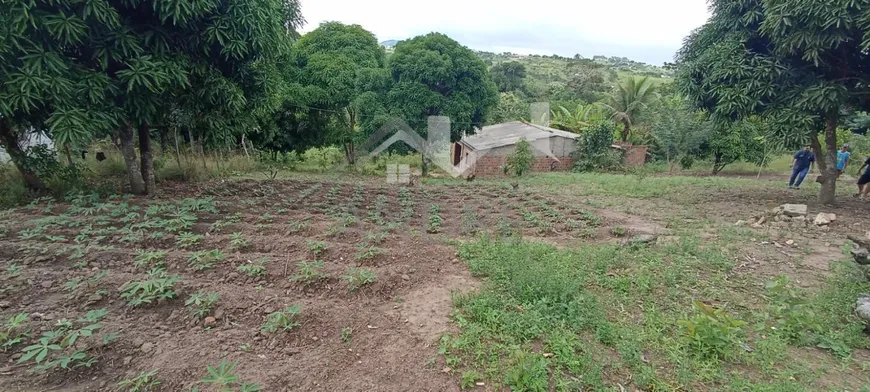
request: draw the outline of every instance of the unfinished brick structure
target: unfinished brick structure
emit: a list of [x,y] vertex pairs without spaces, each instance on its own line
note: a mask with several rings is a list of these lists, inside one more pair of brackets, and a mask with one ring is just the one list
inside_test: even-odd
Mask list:
[[[576,148],[577,134],[528,123],[518,121],[487,126],[477,131],[475,135],[467,136],[455,144],[451,152],[452,162],[458,170],[466,175],[473,173],[477,175],[502,175],[509,155],[514,153],[517,141],[524,139],[530,142],[535,158],[532,169],[536,172],[557,171],[570,171],[574,162],[572,155]],[[624,155],[624,164],[628,167],[642,166],[646,161],[647,146],[635,146],[627,144],[613,144],[613,148],[622,151]]]
[[533,164],[533,171],[570,170],[573,163],[571,155],[576,148],[577,134],[550,128],[539,125],[518,121],[482,127],[475,135],[467,136],[455,144],[451,152],[454,166],[466,174],[485,175],[492,175],[503,174],[503,168],[509,155],[513,154],[516,148],[516,143],[523,139],[527,140],[531,145],[536,159]]

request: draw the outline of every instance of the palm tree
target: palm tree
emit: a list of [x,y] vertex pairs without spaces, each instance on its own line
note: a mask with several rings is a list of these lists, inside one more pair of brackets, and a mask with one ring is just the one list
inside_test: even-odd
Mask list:
[[621,133],[621,139],[624,143],[629,138],[631,125],[637,118],[640,113],[650,104],[658,99],[657,87],[647,75],[646,77],[636,78],[632,77],[618,85],[617,89],[611,94],[607,102],[601,105],[611,112],[611,116],[613,120],[623,125],[623,129]]
[[604,119],[604,115],[599,106],[592,104],[587,104],[579,103],[573,112],[561,105],[556,108],[551,110],[551,127],[575,133],[580,133],[589,126]]

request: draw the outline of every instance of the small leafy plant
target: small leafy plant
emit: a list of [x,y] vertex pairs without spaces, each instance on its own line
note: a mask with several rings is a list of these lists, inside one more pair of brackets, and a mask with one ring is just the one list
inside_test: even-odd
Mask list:
[[82,367],[90,367],[96,362],[96,358],[90,357],[87,352],[100,344],[104,345],[115,339],[117,335],[103,335],[100,343],[93,342],[95,334],[103,327],[99,321],[108,313],[105,309],[88,311],[84,318],[78,318],[75,322],[65,319],[58,320],[54,330],[44,332],[42,337],[34,344],[23,348],[23,354],[17,363],[33,362],[34,370],[47,370],[57,368],[68,369]]
[[341,330],[341,338],[342,342],[348,344],[352,343],[352,337],[353,329],[349,327],[343,327]]
[[[235,369],[238,365],[238,362],[229,363],[224,358],[217,367],[207,366],[206,370],[207,376],[199,381],[202,383],[213,385],[221,391],[235,391],[235,387],[241,392],[256,392],[261,391],[261,387],[257,384],[241,382],[236,374],[234,374]],[[190,392],[199,392],[198,388],[194,387]]]
[[355,291],[363,286],[368,285],[374,282],[376,278],[376,274],[368,269],[352,267],[348,271],[347,275],[341,277],[348,282],[348,289],[351,291]]
[[30,329],[23,329],[28,320],[28,313],[18,313],[9,317],[9,319],[4,323],[0,329],[0,347],[7,348],[24,341],[30,335]]
[[152,269],[163,268],[165,264],[165,258],[167,254],[167,251],[147,251],[141,250],[137,255],[134,260],[134,266],[138,268]]
[[442,218],[440,216],[440,205],[436,204],[431,205],[429,210],[427,232],[430,233],[437,233],[441,231],[442,222]]
[[288,222],[289,233],[300,233],[308,230],[310,226],[310,218],[306,218],[302,220],[292,220]]
[[254,277],[265,276],[267,272],[265,264],[270,259],[267,257],[263,257],[253,262],[249,261],[248,262],[237,267],[237,271],[246,275],[250,277]]
[[191,295],[185,302],[185,306],[187,306],[193,315],[199,318],[203,318],[212,312],[219,299],[218,293],[210,293],[198,292]]
[[191,253],[188,258],[188,265],[197,271],[200,271],[212,268],[216,263],[225,259],[225,254],[219,248],[206,251],[199,251]]
[[318,261],[308,262],[304,261],[297,263],[298,272],[289,279],[293,282],[300,282],[306,285],[314,283],[321,280],[328,279],[329,275],[323,271],[324,267],[323,261],[317,260]]
[[266,332],[273,333],[280,331],[286,331],[291,329],[300,325],[300,323],[296,320],[302,308],[298,305],[292,305],[284,309],[274,312],[273,312],[266,316],[266,322],[261,327],[262,330]]
[[123,380],[118,383],[118,387],[129,392],[148,392],[160,385],[160,381],[156,379],[157,370],[153,370],[146,372],[141,372],[132,378]]
[[305,240],[309,251],[315,256],[319,256],[329,248],[324,241]]
[[697,312],[695,316],[679,322],[687,339],[689,348],[696,354],[702,357],[718,359],[725,356],[740,343],[741,327],[746,323],[729,315],[722,309],[711,306],[696,300],[694,304]]
[[244,238],[241,232],[235,232],[230,235],[230,250],[236,251],[244,249],[250,246],[250,241]]
[[199,244],[203,237],[202,235],[191,233],[193,232],[183,232],[179,234],[176,243],[176,245],[182,248],[188,248]]
[[148,272],[148,278],[141,281],[131,281],[122,286],[120,298],[128,300],[127,304],[134,307],[145,304],[150,304],[160,299],[168,299],[175,298],[176,294],[174,290],[174,285],[182,280],[177,276],[167,276],[167,273],[161,269],[153,269]]

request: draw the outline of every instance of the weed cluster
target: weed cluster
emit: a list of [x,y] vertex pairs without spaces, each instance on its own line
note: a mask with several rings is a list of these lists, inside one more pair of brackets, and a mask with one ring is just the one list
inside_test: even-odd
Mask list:
[[429,209],[428,222],[426,231],[429,233],[437,233],[441,231],[442,221],[440,214],[440,206],[437,204],[432,204]]

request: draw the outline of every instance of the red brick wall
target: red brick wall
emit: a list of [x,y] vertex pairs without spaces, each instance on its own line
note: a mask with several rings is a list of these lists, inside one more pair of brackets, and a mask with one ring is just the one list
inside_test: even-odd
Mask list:
[[625,148],[624,160],[623,161],[625,167],[635,167],[644,166],[646,159],[646,155],[648,150],[648,146],[635,146],[630,143],[615,143]]
[[[503,175],[503,170],[502,166],[507,163],[507,157],[501,156],[490,156],[486,155],[478,159],[475,163],[475,167],[470,171],[478,175]],[[548,157],[540,157],[535,160],[532,165],[532,171],[537,172],[546,172],[550,171],[551,162],[556,161]],[[559,158],[555,168],[556,171],[569,171],[573,165],[573,159],[568,157]]]

